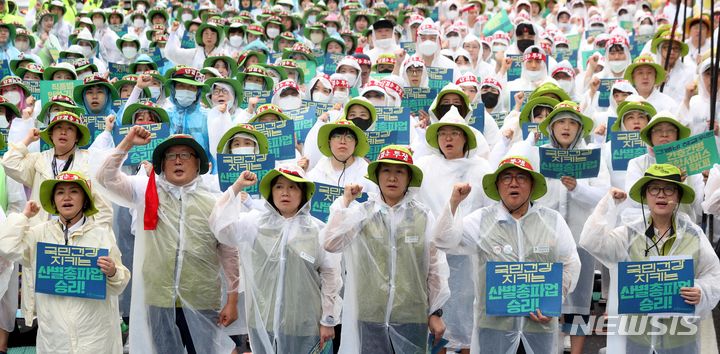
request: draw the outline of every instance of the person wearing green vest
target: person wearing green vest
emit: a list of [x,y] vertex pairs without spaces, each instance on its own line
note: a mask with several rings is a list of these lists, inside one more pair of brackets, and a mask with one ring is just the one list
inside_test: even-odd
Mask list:
[[[679,322],[677,316],[646,317],[652,315],[619,315],[619,324],[630,324],[632,335],[628,335],[628,329],[616,326],[618,334],[608,336],[607,353],[704,353],[711,349],[702,349],[700,339],[703,335],[701,323],[706,320],[711,320],[710,313],[720,299],[720,262],[702,229],[686,214],[678,209],[680,205],[692,203],[695,197],[694,189],[682,181],[682,172],[678,167],[668,164],[651,164],[642,177],[633,184],[628,193],[614,187],[601,201],[587,220],[578,244],[610,269],[611,274],[618,274],[619,262],[658,260],[676,258],[693,259],[694,286],[690,287],[681,287],[677,291],[686,304],[694,305],[694,313],[689,313]],[[620,225],[615,225],[622,202],[628,197],[641,205],[644,210],[642,217]],[[618,315],[618,279],[615,275],[611,279],[608,315]],[[657,326],[664,325],[671,329],[671,323],[679,323],[676,331],[663,331]],[[650,326],[636,328],[636,324],[649,322]],[[649,217],[644,216],[648,210]]]

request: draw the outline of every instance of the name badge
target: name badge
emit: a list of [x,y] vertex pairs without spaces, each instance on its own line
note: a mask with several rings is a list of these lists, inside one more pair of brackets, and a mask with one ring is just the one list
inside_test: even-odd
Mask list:
[[548,245],[542,245],[540,246],[535,246],[534,249],[534,253],[539,253],[546,254],[550,252],[550,249]]
[[301,252],[300,255],[301,258],[309,262],[310,263],[314,264],[315,262],[315,257],[312,256],[304,252]]
[[405,239],[405,243],[418,243],[419,239],[419,237],[417,236],[406,236]]

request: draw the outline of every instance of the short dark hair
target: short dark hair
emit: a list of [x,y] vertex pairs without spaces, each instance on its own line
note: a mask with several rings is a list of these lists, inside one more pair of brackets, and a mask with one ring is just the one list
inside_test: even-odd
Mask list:
[[[270,185],[270,192],[267,199],[268,203],[279,213],[280,212],[274,202],[272,193],[272,189],[279,179],[280,175],[278,175],[271,180]],[[297,184],[301,191],[301,201],[298,207],[301,207],[307,203],[307,194],[306,196],[307,185],[304,183],[300,183],[292,181],[290,182]]]

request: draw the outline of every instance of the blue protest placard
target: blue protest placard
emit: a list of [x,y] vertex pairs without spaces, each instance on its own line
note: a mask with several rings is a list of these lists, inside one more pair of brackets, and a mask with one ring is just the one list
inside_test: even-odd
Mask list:
[[599,107],[606,108],[610,106],[611,93],[611,89],[615,82],[620,79],[600,79],[600,84],[598,90],[598,96],[599,94],[598,103]]
[[582,38],[581,34],[575,34],[567,35],[566,37],[568,44],[569,48],[576,51],[579,49]]
[[629,160],[647,153],[647,148],[644,142],[640,139],[640,135],[638,131],[629,131],[613,132],[608,130],[611,144],[612,166],[614,171],[626,171]]
[[7,76],[12,76],[13,74],[10,69],[8,60],[2,60],[0,63],[0,75],[2,75],[1,77],[3,78]]
[[40,81],[38,80],[24,80],[24,83],[26,86],[30,91],[32,95],[36,100],[40,100]]
[[630,52],[633,59],[639,56],[644,48],[646,43],[651,42],[653,38],[654,34],[642,35],[635,34],[629,38]]
[[491,115],[495,121],[498,127],[500,128],[504,125],[504,121],[508,113],[509,112],[492,112]]
[[278,52],[274,53],[271,53],[269,57],[270,63],[276,63],[281,60],[282,60],[282,52]]
[[468,120],[469,125],[484,134],[485,122],[485,108],[483,103],[478,103],[477,107],[473,111],[471,115]]
[[510,67],[508,68],[507,75],[507,83],[517,79],[521,77],[523,62],[521,54],[506,54],[506,58],[509,58],[511,61]]
[[581,69],[584,70],[586,69],[588,60],[592,56],[596,53],[599,53],[600,57],[605,55],[605,50],[604,48],[602,49],[596,49],[584,51],[582,51],[582,61],[580,64]]
[[35,291],[38,293],[94,299],[106,299],[106,277],[97,264],[98,256],[108,256],[108,249],[103,249],[73,246],[69,246],[38,242],[36,253]]
[[[75,86],[82,85],[82,80],[59,80],[55,81],[47,80],[40,80],[40,100],[43,105],[50,101],[50,97],[57,95],[64,95],[69,97],[73,97],[73,90]],[[84,104],[81,102],[76,102],[80,105]]]
[[272,91],[265,91],[247,90],[243,90],[243,98],[240,107],[245,110],[248,106],[248,102],[249,98],[254,97],[258,97],[259,101],[258,103],[258,107],[261,105],[271,103],[271,100],[273,93]]
[[[235,182],[242,172],[247,171],[253,172],[257,175],[258,181],[262,179],[264,175],[275,167],[275,158],[271,155],[247,155],[217,154],[217,165],[218,177],[221,190],[225,191],[229,187]],[[258,184],[246,188],[243,190],[252,196],[259,196]]]
[[626,262],[618,262],[618,314],[674,313],[694,313],[694,306],[686,303],[680,295],[680,287],[694,287],[694,268],[692,259],[667,259],[661,260]]
[[119,80],[123,77],[129,74],[130,74],[129,66],[128,64],[112,63],[108,63],[108,70],[110,75],[109,79],[115,78]]
[[486,270],[486,312],[488,316],[528,316],[530,312],[535,312],[538,308],[544,316],[555,317],[560,316],[562,301],[562,263],[538,262],[488,262]]
[[261,123],[254,123],[252,124],[258,131],[262,133],[268,138],[269,148],[269,153],[277,160],[295,159],[295,153],[294,122],[287,120],[281,120],[281,121]]
[[345,54],[331,53],[326,53],[324,57],[323,72],[326,74],[330,75],[336,72],[337,66],[340,60],[341,60],[346,56]]
[[298,141],[299,142],[304,143],[309,132],[316,122],[318,115],[316,114],[317,106],[303,105],[299,109],[283,111],[292,119],[294,123],[295,135]]
[[326,53],[321,49],[313,49],[312,51],[315,58],[317,67],[323,66],[325,62],[325,55]]
[[8,150],[8,146],[9,146],[8,142],[8,138],[9,128],[0,128],[0,133],[2,136],[5,143],[5,147],[4,149],[0,149],[0,156],[4,155]]
[[411,114],[418,115],[417,111],[423,110],[428,113],[430,107],[440,90],[439,89],[435,89],[419,87],[405,87],[401,106],[410,109]]
[[[524,108],[525,104],[529,101],[530,95],[532,94],[533,90],[525,90],[521,91],[524,92],[524,96],[523,101],[521,105],[521,109]],[[515,96],[518,92],[522,92],[520,91],[511,91],[510,94],[510,109],[514,109],[514,108],[516,104]]]
[[540,159],[540,172],[547,178],[559,179],[564,176],[573,177],[577,179],[589,178],[593,178],[598,176],[600,165],[600,149],[572,149],[570,150],[539,147]]
[[[410,112],[408,108],[404,107],[376,107],[377,116],[377,120],[375,123],[375,131],[392,132],[392,131],[403,132],[409,132],[410,126]],[[398,138],[402,140],[393,142],[397,144],[405,145],[409,144],[409,133],[408,138],[404,140],[404,135],[399,135]]]
[[196,47],[196,44],[194,36],[192,37],[191,37],[189,32],[185,30],[181,39],[181,48],[191,49]]
[[370,149],[366,156],[370,160],[372,161],[376,160],[382,148],[388,145],[394,144],[407,145],[409,142],[409,131],[370,131],[366,133]]
[[406,51],[408,56],[411,56],[415,54],[416,50],[416,43],[414,42],[401,42],[400,45],[400,47]]
[[[539,132],[539,123],[526,123],[522,125],[522,137],[524,141],[530,135],[528,134]],[[541,146],[549,143],[549,137],[541,133],[540,138],[535,141],[535,146]]]
[[[311,215],[326,223],[328,219],[331,205],[337,197],[343,197],[344,187],[335,186],[317,182],[315,182],[315,192],[311,200]],[[367,194],[362,192],[362,195],[356,200],[361,203],[367,200]]]
[[700,174],[703,171],[711,169],[714,164],[720,163],[720,159],[718,156],[718,151],[713,131],[707,131],[700,134],[696,135],[674,142],[653,147],[657,163],[668,163],[676,166],[686,171],[688,175]]
[[570,63],[573,68],[577,67],[577,63],[578,51],[568,48],[567,49],[563,48],[556,49],[555,58],[558,63],[564,60],[566,60]]
[[313,101],[303,101],[303,106],[315,107],[316,116],[318,117],[324,113],[328,112],[332,110],[333,110],[334,104],[332,103],[328,103]]
[[153,48],[149,48],[143,49],[142,48],[141,53],[145,54],[151,57],[152,60],[157,64],[158,68],[162,68],[167,62],[167,60],[162,54],[159,47],[155,47]]
[[429,87],[436,89],[442,89],[444,86],[453,81],[453,69],[447,68],[431,67],[427,67],[426,70],[429,80]]
[[[612,117],[610,115],[607,119],[607,125],[606,123],[607,130],[605,131],[610,132],[610,129],[614,124],[617,119],[617,117]],[[611,137],[609,133],[607,133],[606,136],[606,141],[610,141]]]
[[[316,75],[318,65],[317,61],[313,60],[296,60],[297,69],[303,71],[304,84],[309,84],[310,82]],[[303,83],[298,83],[301,84]]]
[[[145,145],[136,145],[129,150],[127,159],[124,161],[123,165],[136,165],[144,161],[152,161],[152,154],[156,146],[157,146],[168,137],[171,136],[169,124],[157,123],[143,125],[144,128],[151,132],[151,139],[149,144]],[[132,127],[131,125],[119,127],[113,131],[113,139],[117,146],[124,138]]]

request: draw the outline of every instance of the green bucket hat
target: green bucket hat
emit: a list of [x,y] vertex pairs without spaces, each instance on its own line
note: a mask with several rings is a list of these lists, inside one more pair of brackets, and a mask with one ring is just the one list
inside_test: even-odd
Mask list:
[[274,84],[273,80],[267,73],[263,67],[258,65],[252,65],[244,70],[246,71],[238,73],[237,76],[238,81],[243,85],[245,84],[245,80],[247,76],[253,76],[262,78],[265,82],[264,90],[271,90]]
[[338,43],[341,47],[342,49],[342,53],[346,53],[346,46],[344,41],[340,35],[336,34],[337,35],[327,36],[325,37],[321,44],[321,48],[322,48],[324,52],[327,52],[327,46],[332,42]]
[[143,110],[151,111],[157,115],[160,121],[159,123],[169,123],[170,121],[169,117],[166,111],[161,107],[155,104],[148,100],[139,101],[128,106],[123,113],[122,118],[122,125],[134,125],[134,116],[138,111]]
[[450,93],[458,94],[462,99],[465,105],[464,111],[459,111],[459,113],[462,117],[466,117],[469,112],[471,111],[469,98],[468,98],[467,94],[463,91],[461,87],[453,83],[449,83],[444,86],[438,94],[436,98],[432,103],[429,109],[436,117],[437,119],[441,119],[443,117],[439,117],[437,111],[438,106],[443,97],[447,94],[452,94]]
[[220,61],[224,61],[228,69],[229,73],[229,77],[234,77],[237,70],[238,63],[232,58],[228,56],[212,56],[207,58],[206,58],[203,64],[203,67],[213,67],[216,62],[220,60]]
[[650,182],[655,180],[667,182],[675,184],[678,188],[682,190],[682,198],[680,199],[680,203],[689,204],[693,202],[695,198],[695,191],[689,186],[681,181],[681,176],[682,174],[679,168],[670,164],[651,164],[645,172],[644,176],[634,183],[629,192],[629,195],[632,200],[642,204],[647,201],[642,194],[643,187]]
[[[254,64],[257,65],[267,63],[267,56],[264,51],[255,49],[250,49],[244,51],[240,56],[237,61],[237,65],[235,66],[245,67],[245,64],[248,59],[253,56],[256,56],[258,60],[258,64]],[[234,71],[237,72],[237,69]]]
[[217,33],[217,42],[215,47],[219,47],[222,42],[224,35],[224,31],[220,25],[216,23],[208,22],[203,22],[199,27],[195,34],[195,40],[197,45],[200,46],[202,45],[202,34],[205,29],[211,29]]
[[116,44],[117,49],[122,50],[122,46],[123,42],[131,42],[136,44],[138,49],[138,51],[141,47],[140,41],[136,35],[129,33],[125,33],[122,37],[117,39],[115,44]]
[[648,116],[648,122],[657,113],[655,108],[647,101],[643,99],[641,100],[631,101],[626,99],[618,105],[617,112],[617,118],[611,127],[611,131],[621,131],[621,125],[625,115],[632,111],[640,111],[644,113]]
[[313,52],[308,46],[301,42],[296,42],[292,48],[285,48],[282,55],[281,59],[294,59],[294,55],[301,55],[307,60],[316,62],[315,54]]
[[10,42],[14,42],[16,35],[16,30],[17,26],[15,24],[3,22],[0,22],[0,28],[4,28],[8,29],[9,33],[9,36],[8,41]]
[[470,127],[465,120],[459,113],[456,107],[452,106],[445,116],[441,118],[438,122],[432,124],[427,128],[426,137],[427,142],[432,148],[440,149],[438,141],[438,133],[439,129],[445,126],[454,127],[460,129],[464,132],[467,143],[467,151],[473,150],[477,147],[477,143],[475,135]]
[[158,14],[162,16],[165,20],[165,23],[168,23],[170,17],[166,10],[166,8],[162,7],[153,7],[148,13],[147,18],[151,23],[153,18],[153,17]]
[[109,91],[111,101],[119,99],[119,95],[117,91],[114,86],[110,84],[108,80],[98,74],[94,74],[93,76],[90,76],[84,79],[83,84],[79,86],[76,86],[73,90],[73,99],[77,102],[84,102],[83,97],[85,90],[93,86],[101,86],[107,88]]
[[78,129],[80,136],[77,146],[86,146],[91,140],[90,132],[83,116],[68,111],[64,111],[58,113],[51,121],[48,125],[40,134],[41,139],[46,142],[49,146],[54,147],[50,134],[54,126],[60,123],[65,122],[72,124]]
[[269,17],[268,17],[262,24],[265,30],[266,30],[268,25],[270,24],[274,24],[279,26],[280,28],[280,32],[282,32],[286,31],[286,29],[282,22],[282,19],[279,17],[274,15]]
[[279,176],[283,176],[293,182],[306,185],[306,199],[310,201],[315,191],[315,184],[311,181],[305,178],[305,174],[303,170],[296,166],[285,166],[281,167],[278,167],[270,171],[260,180],[259,191],[261,195],[265,200],[269,200],[271,193],[271,184],[274,179]]
[[482,182],[484,192],[489,198],[496,201],[500,201],[501,199],[496,183],[500,173],[510,168],[518,168],[527,172],[530,173],[533,180],[533,189],[530,196],[530,201],[534,201],[545,195],[547,191],[546,181],[543,175],[535,171],[529,161],[523,157],[512,156],[507,158],[500,162],[495,172],[484,176]]
[[389,145],[382,148],[377,159],[368,165],[366,178],[379,186],[376,172],[380,163],[384,163],[402,165],[408,166],[412,172],[411,179],[408,187],[420,187],[423,179],[423,174],[421,169],[413,163],[412,151],[408,147],[397,145]]
[[79,116],[83,115],[85,112],[84,108],[77,105],[76,103],[71,97],[63,95],[57,95],[50,97],[48,102],[44,103],[38,116],[38,120],[45,124],[50,123],[47,121],[49,109],[54,105],[62,106],[62,111],[65,111],[73,113]]
[[29,89],[25,83],[20,77],[14,76],[6,76],[0,80],[0,88],[16,85],[24,92],[25,97],[29,97],[32,94]]
[[237,134],[247,134],[255,138],[257,144],[258,150],[260,154],[268,154],[269,150],[269,145],[267,137],[261,132],[255,129],[254,125],[246,124],[238,124],[227,131],[221,138],[217,146],[217,153],[219,154],[230,153],[230,146],[233,139]]
[[578,104],[572,101],[563,101],[554,106],[553,111],[539,124],[538,128],[540,132],[548,136],[552,135],[549,129],[554,117],[563,112],[568,112],[579,117],[582,123],[583,137],[587,137],[591,133],[594,126],[594,121],[590,118],[580,112],[580,108]]
[[363,130],[358,127],[352,122],[347,120],[344,117],[332,123],[325,124],[318,130],[318,148],[322,154],[329,157],[333,156],[329,142],[332,131],[336,129],[348,129],[352,131],[356,138],[356,144],[353,153],[354,156],[363,157],[369,152],[370,148],[366,135]]
[[654,59],[650,55],[646,54],[638,57],[630,64],[626,70],[624,75],[624,79],[628,81],[634,85],[633,76],[634,70],[643,65],[651,66],[656,72],[655,85],[660,85],[664,81],[666,76],[666,72],[661,65],[657,64]]
[[296,43],[297,41],[292,32],[286,32],[283,32],[276,37],[273,41],[273,50],[276,52],[280,52],[279,47],[280,39],[284,39]]
[[55,73],[61,71],[66,71],[71,73],[73,77],[73,80],[77,79],[77,75],[74,67],[71,63],[67,62],[57,63],[52,65],[44,70],[43,76],[43,80],[50,81]]
[[571,97],[561,88],[554,83],[550,82],[546,82],[541,85],[534,90],[529,96],[529,100],[539,97],[541,97],[549,94],[553,94],[559,97],[561,101],[572,101]]
[[257,108],[256,114],[249,120],[249,123],[254,123],[259,122],[259,120],[262,116],[270,114],[274,114],[278,116],[282,120],[290,120],[290,118],[285,114],[282,111],[277,105],[273,104],[264,104]]
[[24,36],[28,38],[29,42],[29,47],[30,49],[34,49],[36,44],[36,38],[34,34],[23,28],[17,28],[16,30],[16,34],[15,39],[20,36]]
[[44,71],[45,71],[41,64],[31,63],[24,67],[18,67],[14,70],[11,71],[16,74],[16,76],[23,78],[27,72],[31,72],[37,74],[42,78]]
[[149,66],[153,68],[150,70],[158,70],[158,66],[156,62],[148,55],[144,54],[140,54],[134,62],[129,64],[129,72],[132,73],[136,73],[137,66],[141,64],[149,65]]
[[257,23],[253,23],[253,24],[248,25],[245,30],[246,33],[249,33],[255,35],[264,39],[265,36],[264,31],[264,27]]
[[278,77],[278,82],[286,80],[288,77],[286,70],[283,66],[270,64],[256,64],[259,66],[263,67],[271,78],[273,77],[272,72],[277,73]]
[[343,116],[348,118],[350,109],[354,105],[360,105],[364,107],[369,110],[371,122],[370,127],[377,121],[377,114],[375,106],[366,98],[361,96],[357,97],[351,99],[345,104],[344,109]]
[[677,119],[674,115],[666,111],[662,111],[653,116],[650,121],[640,132],[640,137],[648,146],[653,147],[650,136],[652,130],[657,124],[665,122],[674,125],[678,130],[678,140],[684,139],[690,136],[692,131],[688,128],[679,121]]
[[174,146],[187,146],[191,148],[195,151],[196,157],[200,159],[199,167],[200,169],[199,174],[206,174],[209,170],[209,162],[207,154],[200,144],[191,135],[183,134],[174,134],[167,138],[154,149],[152,157],[153,168],[155,173],[159,175],[162,171],[162,167],[166,150]]
[[197,69],[192,67],[184,66],[176,66],[173,70],[169,70],[166,74],[167,79],[165,83],[182,83],[195,86],[200,87],[204,86],[204,75]]
[[243,95],[243,88],[239,81],[235,79],[228,78],[214,77],[206,80],[201,97],[204,104],[208,107],[212,107],[209,97],[212,92],[212,87],[217,83],[223,83],[231,86],[234,91],[233,95],[235,99],[237,107],[241,106]]
[[54,215],[58,215],[59,213],[54,203],[53,193],[56,185],[60,183],[74,183],[79,185],[84,191],[87,204],[83,213],[86,217],[92,216],[98,212],[93,199],[90,181],[81,172],[75,171],[63,171],[54,178],[43,181],[40,186],[39,196],[40,202],[44,210],[50,214]]
[[[5,97],[1,96],[0,97],[0,107],[4,107],[8,112],[8,110],[14,114],[14,117],[20,117],[21,115],[19,110],[17,106],[8,101]],[[0,148],[0,150],[4,150],[4,148]],[[2,135],[1,133],[0,136]]]
[[674,37],[671,39],[671,31],[667,31],[663,33],[658,37],[654,38],[651,43],[651,52],[654,54],[658,54],[659,47],[661,43],[668,42],[676,42],[680,44],[681,50],[681,56],[686,56],[689,51],[689,46],[682,40],[682,36],[680,32],[676,32]]
[[285,79],[289,78],[289,70],[294,70],[297,74],[297,82],[301,83],[305,82],[304,79],[304,71],[299,68],[298,67],[295,60],[291,59],[282,59],[280,62],[280,67],[284,70],[285,74]]
[[303,36],[309,41],[311,40],[310,35],[312,31],[319,31],[323,33],[323,39],[327,38],[328,34],[324,24],[320,23],[315,23],[315,24],[308,26],[305,27],[303,32]]
[[560,103],[560,102],[550,97],[540,96],[529,100],[522,109],[520,113],[519,120],[519,124],[522,128],[523,124],[532,123],[532,113],[536,106],[542,106],[549,107],[551,111],[553,110],[556,105]]

